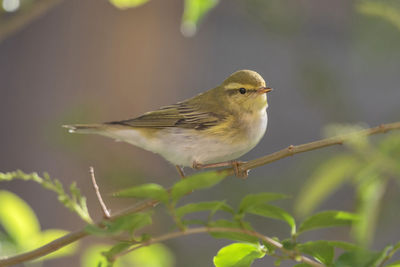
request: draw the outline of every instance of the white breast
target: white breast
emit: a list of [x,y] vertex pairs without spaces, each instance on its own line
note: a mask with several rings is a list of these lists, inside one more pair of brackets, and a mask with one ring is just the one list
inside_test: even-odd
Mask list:
[[150,138],[142,135],[142,133],[133,129],[119,130],[107,135],[109,136],[132,144],[142,148],[159,154],[175,165],[191,167],[194,161],[204,164],[227,161],[236,159],[248,152],[257,145],[265,133],[267,125],[267,115],[266,110],[262,110],[260,115],[255,120],[253,116],[243,116],[241,119],[243,123],[251,126],[246,129],[247,137],[241,142],[230,143],[228,140],[221,140],[221,138],[210,137],[196,134],[196,130],[179,128],[167,128],[160,131],[157,135]]

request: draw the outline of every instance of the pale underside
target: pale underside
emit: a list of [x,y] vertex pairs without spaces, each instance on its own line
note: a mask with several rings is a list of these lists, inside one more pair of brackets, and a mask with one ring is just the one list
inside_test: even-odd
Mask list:
[[205,129],[199,129],[188,127],[163,127],[154,131],[150,131],[146,128],[125,125],[125,126],[113,128],[100,133],[101,134],[122,141],[126,142],[161,155],[167,160],[175,165],[191,167],[194,162],[204,164],[222,162],[236,159],[243,155],[256,146],[263,136],[266,130],[267,124],[267,114],[265,109],[259,111],[259,116],[255,116],[243,114],[233,119],[228,117],[224,119],[226,123],[211,125]]

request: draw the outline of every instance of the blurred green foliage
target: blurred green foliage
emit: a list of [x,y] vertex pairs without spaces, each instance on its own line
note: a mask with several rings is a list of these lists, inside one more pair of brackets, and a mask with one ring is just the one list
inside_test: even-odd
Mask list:
[[[211,11],[219,2],[219,0],[184,0],[184,11],[182,16],[181,31],[184,36],[190,37],[196,34],[198,26],[207,13]],[[145,4],[150,0],[109,0],[111,4],[121,9],[125,9],[139,6]]]
[[372,1],[360,0],[356,6],[357,11],[364,15],[377,17],[382,19],[390,23],[400,31],[400,2],[391,0],[381,1]]
[[252,0],[247,0],[243,1],[251,19],[253,19],[262,24],[269,33],[273,33],[286,36],[298,33],[303,25],[305,17],[300,15],[302,13],[297,11],[302,8],[301,2],[296,2],[284,0],[278,1]]
[[[384,266],[400,248],[400,243],[376,252],[368,250],[364,244],[372,239],[371,231],[378,216],[378,209],[388,177],[398,176],[400,167],[393,159],[400,155],[400,134],[390,134],[374,145],[368,138],[354,134],[345,144],[350,149],[317,169],[313,182],[307,184],[296,205],[297,209],[305,218],[298,224],[290,213],[271,202],[288,198],[286,195],[268,192],[244,195],[237,208],[230,207],[224,200],[192,202],[179,205],[180,201],[189,193],[199,190],[203,190],[217,185],[227,176],[228,172],[214,171],[197,173],[177,182],[169,189],[154,183],[136,186],[119,191],[114,196],[128,198],[141,198],[159,204],[170,216],[170,223],[179,231],[166,233],[153,237],[148,230],[153,224],[154,215],[157,210],[130,212],[111,219],[106,219],[97,224],[88,224],[85,229],[86,233],[102,237],[112,237],[118,240],[113,246],[97,245],[88,248],[82,257],[82,266],[173,266],[173,257],[162,245],[140,248],[144,245],[152,244],[153,240],[165,240],[183,235],[192,230],[203,232],[208,232],[195,226],[208,227],[210,235],[215,238],[222,238],[237,242],[224,247],[214,256],[214,264],[218,267],[238,266],[246,267],[251,266],[254,261],[267,255],[277,258],[277,264],[284,260],[297,260],[301,253],[309,255],[326,266],[338,267],[343,266]],[[9,239],[2,241],[8,249],[6,254],[10,256],[10,240],[26,249],[42,244],[66,233],[59,230],[39,231],[39,224],[33,211],[17,197],[7,192],[0,195],[0,203],[8,203],[0,211],[0,219]],[[60,182],[51,180],[46,174],[43,179],[36,174],[26,174],[19,171],[10,173],[1,173],[0,181],[7,181],[15,179],[34,180],[49,190],[56,192],[62,203],[72,211],[80,215],[85,208],[85,202],[73,183],[71,187],[71,195],[66,194]],[[358,203],[355,212],[328,210],[309,215],[322,201],[343,183],[350,180],[357,188]],[[256,215],[268,219],[277,219],[289,225],[290,229],[284,237],[274,237],[289,253],[282,253],[267,239],[259,238],[263,235],[255,231],[248,215]],[[342,226],[351,226],[359,245],[335,240],[319,240],[300,242],[298,237],[311,230]],[[360,126],[353,127],[333,126],[327,131],[333,134],[347,134],[355,129],[359,130]],[[32,244],[26,241],[26,236],[40,236],[41,243]],[[217,214],[223,213],[225,219],[213,218]],[[67,253],[62,251],[58,256]],[[307,266],[303,263],[296,266]],[[343,251],[338,253],[338,248]],[[338,164],[343,166],[332,166]]]
[[[0,190],[0,226],[4,229],[3,233],[0,229],[0,256],[7,256],[35,249],[67,234],[67,231],[59,229],[50,229],[42,231],[38,220],[34,212],[27,203],[16,195],[8,191]],[[40,260],[45,260],[72,255],[76,252],[78,243],[74,243],[64,247],[59,250],[44,257],[40,258]]]
[[0,171],[0,182],[5,181],[9,181],[17,179],[21,179],[27,181],[33,181],[39,184],[46,189],[47,189],[56,193],[60,202],[66,207],[72,211],[78,214],[85,222],[89,223],[93,222],[89,214],[86,202],[86,198],[82,196],[79,189],[77,187],[75,182],[70,185],[70,195],[65,191],[63,185],[56,179],[51,179],[47,173],[44,173],[42,178],[36,173],[27,174],[19,170],[14,172],[2,173]]
[[[213,172],[206,172],[188,178],[189,180],[195,177],[202,181],[193,186],[192,182],[188,182],[191,186],[182,189],[182,194],[172,195],[168,201],[164,203],[177,225],[184,226],[186,230],[197,224],[212,227],[220,227],[249,230],[253,229],[250,222],[245,220],[245,214],[254,214],[269,218],[279,219],[285,221],[292,227],[288,239],[275,239],[283,244],[285,248],[294,252],[299,251],[312,256],[328,266],[379,266],[382,262],[383,258],[388,256],[388,251],[371,252],[354,244],[338,241],[317,240],[298,244],[297,237],[305,232],[316,229],[343,226],[353,226],[358,223],[360,215],[342,211],[324,211],[310,216],[300,224],[298,233],[296,230],[296,224],[292,216],[281,208],[274,205],[266,204],[272,201],[286,198],[287,196],[275,193],[248,194],[244,197],[236,210],[223,201],[189,203],[175,208],[175,205],[180,198],[184,197],[185,193],[208,186],[211,179],[215,179]],[[223,238],[247,243],[235,243],[220,250],[214,260],[215,266],[250,266],[255,259],[262,258],[265,254],[277,256],[275,250],[268,248],[268,244],[260,245],[258,239],[243,233],[214,231],[210,234],[216,238]],[[204,217],[208,220],[199,219],[183,220],[183,216],[193,213],[203,212],[208,210],[209,214]],[[231,214],[231,219],[225,220],[212,220],[213,215],[220,211]],[[128,192],[133,192],[132,197],[137,197],[140,186],[124,190],[123,197],[129,197]],[[344,253],[335,258],[335,248],[344,249]],[[149,190],[149,198],[159,199],[159,195]],[[173,188],[185,184],[184,180],[175,184]],[[157,188],[155,192],[165,192],[152,184],[151,188]],[[368,257],[357,258],[362,253],[368,253]],[[281,260],[288,259],[288,256],[279,258]],[[349,265],[355,262],[360,265]],[[123,249],[130,250],[129,246]],[[167,203],[173,203],[172,207]],[[239,248],[241,253],[236,252]]]
[[[122,257],[116,262],[114,263],[113,267],[173,267],[175,263],[175,260],[173,255],[167,247],[161,244],[154,244],[149,246],[138,249]],[[93,245],[86,249],[82,256],[81,261],[81,266],[98,266],[105,267],[109,265],[106,259],[103,254],[111,249],[109,245],[103,244],[97,244]]]
[[181,31],[184,36],[190,37],[196,34],[197,30],[197,26],[208,12],[218,4],[219,0],[184,0],[184,12],[182,18]]
[[[348,184],[354,187],[356,200],[355,207],[355,212],[359,217],[358,222],[353,225],[353,235],[357,242],[366,246],[372,242],[379,214],[380,207],[387,187],[390,179],[394,179],[397,184],[400,180],[400,165],[397,160],[400,156],[400,135],[392,132],[377,142],[372,142],[368,137],[355,135],[353,139],[344,145],[348,148],[347,152],[338,153],[316,168],[309,180],[305,182],[299,194],[295,207],[296,213],[301,216],[309,215],[313,211],[325,200],[335,193],[341,186]],[[328,128],[329,135],[334,135],[346,133],[350,131],[359,130],[361,126],[352,126],[334,125]]]
[[111,4],[112,4],[118,8],[123,9],[131,8],[133,7],[137,7],[144,4],[148,2],[150,0],[109,0]]

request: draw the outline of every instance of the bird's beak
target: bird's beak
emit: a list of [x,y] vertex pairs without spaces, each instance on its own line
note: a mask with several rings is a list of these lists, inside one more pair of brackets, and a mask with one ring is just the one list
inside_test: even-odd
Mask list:
[[273,89],[269,87],[262,87],[258,89],[257,92],[257,93],[261,94],[266,93],[273,91]]

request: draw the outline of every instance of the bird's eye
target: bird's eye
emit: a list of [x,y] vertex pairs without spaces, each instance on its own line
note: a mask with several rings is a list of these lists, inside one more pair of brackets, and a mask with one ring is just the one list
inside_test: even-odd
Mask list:
[[245,94],[246,93],[246,89],[244,88],[240,88],[239,91],[241,94]]

